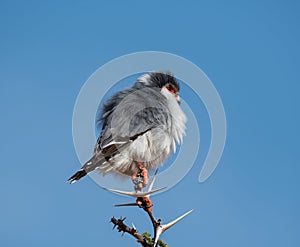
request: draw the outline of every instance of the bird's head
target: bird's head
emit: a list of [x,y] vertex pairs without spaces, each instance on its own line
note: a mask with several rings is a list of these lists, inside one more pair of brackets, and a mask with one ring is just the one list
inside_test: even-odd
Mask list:
[[153,72],[151,73],[145,74],[138,78],[138,79],[135,85],[137,87],[155,87],[160,89],[162,94],[166,96],[171,96],[171,95],[175,97],[178,103],[180,103],[179,90],[180,92],[180,86],[176,79],[171,73],[165,72]]

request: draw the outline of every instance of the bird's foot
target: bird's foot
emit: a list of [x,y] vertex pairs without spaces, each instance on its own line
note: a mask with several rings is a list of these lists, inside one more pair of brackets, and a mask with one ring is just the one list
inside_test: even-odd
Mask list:
[[146,197],[138,197],[136,200],[136,202],[140,208],[142,208],[146,211],[150,213],[152,212],[153,203],[152,202],[148,196],[144,196]]
[[146,187],[149,181],[149,174],[147,170],[142,163],[137,163],[138,170],[137,173],[132,176],[132,180],[135,186],[134,187],[136,191],[142,191],[142,189]]
[[[137,163],[137,167],[138,169],[137,173],[132,176],[132,180],[134,184],[134,187],[135,191],[139,192],[143,191],[141,190],[146,187],[149,181],[149,174],[147,170],[142,163]],[[153,204],[148,195],[143,197],[137,197],[136,202],[140,208],[144,208],[143,209],[148,212],[152,212],[152,208]]]

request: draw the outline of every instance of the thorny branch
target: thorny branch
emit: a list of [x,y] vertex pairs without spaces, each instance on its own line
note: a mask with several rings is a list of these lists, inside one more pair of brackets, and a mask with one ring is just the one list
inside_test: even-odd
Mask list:
[[[147,205],[147,198],[139,198],[140,202],[139,207],[143,209],[148,215],[149,216],[153,226],[154,230],[154,238],[152,239],[148,237],[148,238],[145,237],[137,232],[137,229],[128,227],[128,226],[124,224],[126,217],[124,218],[117,219],[113,217],[112,216],[111,221],[114,225],[114,229],[117,225],[117,231],[124,233],[123,234],[126,232],[128,233],[137,239],[137,243],[138,242],[144,247],[155,247],[159,244],[161,246],[168,246],[165,244],[160,240],[157,239],[164,230],[161,225],[161,221],[160,219],[156,220],[152,212]],[[157,232],[158,228],[162,228],[162,231]]]
[[119,204],[114,206],[137,206],[143,209],[147,213],[150,218],[154,231],[154,235],[152,240],[148,235],[143,234],[143,235],[139,234],[135,228],[135,227],[131,228],[124,224],[124,221],[126,218],[115,219],[113,216],[110,221],[114,224],[114,228],[117,226],[118,231],[124,233],[126,232],[135,237],[140,244],[144,247],[155,247],[158,245],[162,247],[168,246],[159,239],[161,234],[181,220],[194,210],[191,210],[169,223],[165,224],[161,224],[161,219],[156,220],[152,212],[152,207],[153,205],[150,199],[150,194],[154,193],[165,188],[163,188],[152,190],[153,185],[157,174],[157,170],[148,189],[148,192],[144,193],[135,191],[136,192],[127,192],[116,190],[106,188],[106,190],[119,194],[136,197],[137,198],[135,203],[123,204]]
[[124,234],[126,232],[130,234],[131,235],[136,238],[137,242],[138,242],[144,247],[152,247],[152,245],[147,242],[141,234],[139,234],[135,228],[131,228],[124,224],[124,222],[125,218],[123,218],[117,219],[113,217],[112,216],[111,221],[114,225],[114,229],[117,225],[117,229],[118,231],[123,233]]

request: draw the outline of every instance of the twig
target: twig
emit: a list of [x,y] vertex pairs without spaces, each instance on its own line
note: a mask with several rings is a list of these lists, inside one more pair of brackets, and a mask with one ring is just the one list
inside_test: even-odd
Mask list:
[[[120,194],[137,197],[136,201],[135,203],[119,204],[114,206],[137,206],[143,209],[147,213],[150,218],[154,231],[154,237],[149,239],[148,235],[140,235],[134,227],[130,228],[124,224],[125,218],[116,219],[111,217],[111,221],[114,225],[114,229],[118,225],[118,231],[124,233],[126,232],[135,237],[140,244],[144,247],[151,247],[164,246],[168,246],[159,239],[161,234],[181,220],[194,210],[191,210],[169,223],[165,224],[161,224],[161,219],[156,220],[152,212],[152,208],[153,204],[151,200],[150,201],[150,196],[153,192],[158,191],[162,189],[152,190],[155,179],[157,174],[157,170],[148,188],[148,192],[142,195],[142,191],[135,188],[135,192],[127,192],[116,190],[111,189],[107,189],[107,190]],[[138,193],[139,190],[139,195]]]
[[123,235],[126,231],[128,233],[137,239],[137,243],[138,242],[144,247],[152,247],[152,245],[147,242],[142,235],[139,234],[135,228],[131,228],[124,224],[124,220],[127,218],[123,218],[117,219],[113,217],[112,216],[111,221],[114,225],[114,229],[117,225],[117,229],[118,231],[123,233]]

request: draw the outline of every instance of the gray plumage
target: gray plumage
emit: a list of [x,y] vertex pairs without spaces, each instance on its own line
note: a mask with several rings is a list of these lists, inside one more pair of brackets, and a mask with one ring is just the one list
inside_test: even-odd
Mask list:
[[137,171],[136,163],[142,163],[148,171],[156,168],[165,161],[172,151],[176,151],[176,144],[180,143],[185,132],[185,127],[186,117],[180,107],[178,93],[180,89],[178,82],[170,73],[155,72],[141,76],[133,86],[114,95],[105,103],[102,109],[102,114],[98,120],[102,125],[102,130],[95,146],[92,158],[76,173],[68,180],[71,184],[95,169],[99,170],[102,174],[113,173],[122,176],[133,176]]

